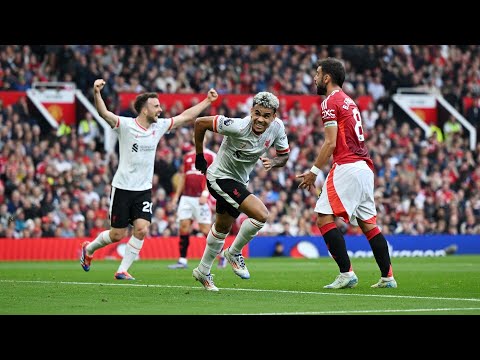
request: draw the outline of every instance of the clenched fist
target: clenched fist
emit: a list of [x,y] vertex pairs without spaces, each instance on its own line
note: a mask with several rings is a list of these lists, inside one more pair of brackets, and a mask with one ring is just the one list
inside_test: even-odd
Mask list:
[[195,167],[196,169],[200,171],[204,174],[206,174],[206,169],[207,171],[208,164],[205,158],[203,153],[198,153],[200,154],[196,154]]
[[211,88],[213,89],[210,89],[207,95],[209,101],[212,102],[216,101],[218,98],[218,94],[215,89]]
[[96,79],[94,83],[94,91],[97,92],[101,91],[105,85],[107,83],[102,79]]

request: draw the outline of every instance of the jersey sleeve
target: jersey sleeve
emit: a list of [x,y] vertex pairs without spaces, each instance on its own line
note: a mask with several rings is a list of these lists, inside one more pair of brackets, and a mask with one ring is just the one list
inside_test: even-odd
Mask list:
[[337,126],[337,108],[334,101],[329,97],[328,97],[322,102],[321,107],[321,111],[322,121],[325,127],[333,126]]
[[173,126],[174,122],[174,118],[172,117],[170,118],[159,118],[156,123],[156,125],[159,130],[162,134],[167,132],[171,130]]
[[216,115],[213,121],[213,131],[220,134],[225,135],[231,135],[238,134],[245,125],[244,119],[236,118],[228,118],[222,115]]
[[279,126],[276,137],[274,143],[277,155],[289,154],[290,150],[289,145],[288,138],[286,134],[285,127],[282,121],[279,121],[280,126]]
[[117,122],[115,126],[111,129],[114,131],[118,134],[122,132],[122,129],[124,129],[128,127],[128,122],[133,120],[132,118],[117,116]]

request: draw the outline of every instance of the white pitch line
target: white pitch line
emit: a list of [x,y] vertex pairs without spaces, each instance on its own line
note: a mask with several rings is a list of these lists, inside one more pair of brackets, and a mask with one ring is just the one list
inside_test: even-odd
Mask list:
[[352,310],[332,311],[298,312],[293,312],[271,313],[263,313],[241,314],[231,314],[234,315],[315,315],[338,314],[352,314],[375,313],[384,313],[417,312],[423,312],[428,311],[428,312],[451,311],[471,311],[480,310],[480,308],[433,308],[431,309],[396,309],[374,310]]
[[[261,292],[268,292],[294,294],[328,295],[333,296],[345,296],[368,297],[395,298],[399,298],[433,300],[462,301],[480,302],[480,298],[458,298],[436,297],[401,295],[379,294],[369,294],[347,293],[335,290],[327,292],[296,291],[290,290],[260,289],[236,288],[225,288],[221,287],[220,292],[224,290],[229,291]],[[116,283],[77,282],[53,281],[17,280],[12,280],[0,279],[0,282],[27,283],[52,284],[75,285],[91,285],[114,286],[148,287],[163,288],[179,288],[197,290],[205,290],[199,286],[168,285],[150,284]],[[386,289],[387,291],[393,289]],[[383,291],[384,289],[379,290]]]

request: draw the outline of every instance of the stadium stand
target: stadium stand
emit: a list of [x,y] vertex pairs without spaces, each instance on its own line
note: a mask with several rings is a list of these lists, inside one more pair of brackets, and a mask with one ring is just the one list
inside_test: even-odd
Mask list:
[[[450,134],[448,141],[441,141],[435,136],[427,136],[419,128],[391,109],[391,97],[399,87],[420,87],[438,92],[479,130],[480,126],[480,46],[476,45],[357,45],[351,46],[319,45],[68,45],[0,45],[0,238],[67,237],[93,236],[108,227],[108,214],[110,183],[118,162],[117,152],[105,152],[101,134],[85,136],[85,110],[77,116],[78,123],[67,131],[56,132],[23,94],[37,81],[74,82],[87,99],[92,100],[91,87],[95,79],[101,77],[108,81],[103,93],[109,107],[126,116],[133,111],[122,100],[122,94],[132,96],[146,89],[164,94],[182,94],[188,97],[206,92],[213,85],[221,95],[246,95],[265,90],[284,96],[308,97],[315,93],[312,83],[315,61],[326,56],[338,56],[345,61],[348,73],[344,88],[361,107],[369,149],[376,165],[376,194],[379,214],[378,221],[384,234],[480,234],[480,144],[470,149],[467,135],[461,130]],[[262,235],[284,234],[287,223],[289,235],[318,235],[313,209],[316,198],[309,193],[298,190],[295,176],[310,166],[324,136],[317,102],[302,107],[302,101],[282,101],[279,115],[285,122],[292,150],[287,167],[266,173],[259,167],[252,173],[251,190],[268,206],[272,216]],[[157,148],[153,193],[154,209],[161,208],[155,215],[151,233],[172,236],[179,235],[174,205],[171,201],[184,148],[190,144],[191,131],[177,130],[164,137]],[[245,104],[224,102],[209,111],[244,117],[248,108]],[[164,108],[163,118],[183,112],[184,103],[175,102]],[[219,148],[222,137],[213,135],[206,146],[215,151]],[[355,234],[359,229],[346,225],[341,228],[347,234]],[[439,121],[438,128],[443,129],[444,122]]]

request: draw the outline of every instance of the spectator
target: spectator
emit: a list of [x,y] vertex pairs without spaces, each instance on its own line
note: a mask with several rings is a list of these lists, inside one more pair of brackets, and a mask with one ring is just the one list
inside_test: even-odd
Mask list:
[[448,146],[449,148],[452,144],[454,134],[462,133],[463,129],[461,124],[459,123],[454,115],[450,115],[448,119],[443,126],[443,132],[445,139],[447,148]]
[[[219,78],[226,79],[232,84],[227,87],[234,94],[250,94],[254,86],[252,74],[257,71],[256,82],[266,81],[266,86],[280,96],[279,112],[291,136],[291,159],[284,170],[285,179],[281,182],[287,197],[281,200],[285,205],[287,217],[295,233],[299,221],[302,233],[316,231],[309,226],[306,230],[298,217],[312,198],[302,194],[298,200],[291,189],[296,187],[292,174],[307,161],[313,150],[313,144],[322,142],[325,134],[313,116],[313,124],[307,121],[306,129],[313,125],[313,131],[306,135],[294,133],[287,110],[287,95],[298,92],[299,78],[306,85],[313,79],[308,68],[319,58],[326,58],[336,46],[309,46],[307,52],[293,45],[264,46],[260,45],[145,46],[141,49],[123,45],[94,46],[84,45],[62,45],[54,63],[50,46],[0,45],[0,59],[13,59],[17,70],[11,71],[8,60],[0,61],[0,89],[5,90],[18,83],[20,76],[25,76],[27,83],[72,78],[79,89],[91,100],[89,79],[92,69],[104,75],[106,82],[103,92],[109,105],[130,117],[138,115],[132,109],[120,107],[118,92],[114,89],[115,79],[122,75],[124,86],[118,91],[128,91],[131,76],[137,76],[142,87],[152,89],[159,72],[150,77],[145,75],[156,68],[171,74],[177,85],[176,93],[195,93],[190,84],[198,83],[200,89]],[[402,187],[405,193],[425,194],[423,214],[431,226],[426,232],[438,231],[436,212],[440,205],[430,194],[443,167],[447,166],[457,178],[451,185],[451,189],[458,197],[463,192],[462,204],[474,204],[474,221],[479,222],[480,202],[475,195],[479,192],[478,149],[472,152],[465,141],[465,132],[453,136],[451,146],[424,136],[420,128],[412,128],[414,134],[411,140],[413,149],[399,147],[398,140],[403,121],[393,118],[388,109],[386,100],[400,86],[420,86],[426,89],[436,87],[448,102],[464,113],[475,126],[475,108],[480,108],[479,96],[475,92],[478,86],[468,78],[474,79],[474,54],[479,53],[479,46],[446,46],[447,50],[441,56],[434,45],[385,45],[367,46],[357,45],[355,53],[364,52],[364,61],[351,61],[347,52],[343,52],[348,64],[348,80],[357,96],[365,95],[367,80],[380,75],[380,81],[389,92],[371,104],[379,115],[374,125],[377,132],[367,131],[368,117],[362,117],[372,155],[378,159],[382,195],[377,199],[389,214],[383,226],[393,232],[400,217],[396,209],[397,204],[412,200],[409,196],[392,194],[392,189]],[[110,195],[110,187],[105,185],[101,191],[101,184],[111,178],[118,164],[118,155],[114,152],[107,155],[102,151],[100,138],[86,149],[74,136],[78,126],[73,127],[70,136],[60,137],[59,148],[53,146],[56,136],[50,137],[45,122],[37,117],[26,97],[21,97],[17,103],[5,105],[0,98],[0,181],[4,189],[2,205],[10,203],[14,189],[21,192],[19,207],[23,207],[26,218],[31,216],[41,232],[41,216],[53,211],[61,192],[67,190],[74,196],[68,201],[81,203],[81,212],[86,217],[91,208],[82,201],[82,188],[87,179],[95,181],[94,190],[101,198]],[[178,151],[187,140],[180,132],[171,132],[159,146],[159,151],[171,151],[173,169],[178,169]],[[401,165],[384,172],[387,159],[411,163],[420,182],[419,187],[404,182],[395,170],[403,171]],[[169,224],[164,233],[176,233],[179,229],[171,215],[171,193],[165,193],[159,201],[154,200],[154,207],[166,206],[165,220]],[[271,173],[261,179],[254,171],[251,182],[252,192],[260,194],[264,182],[274,180]],[[251,95],[247,100],[238,102],[238,107],[229,109],[237,117],[242,118],[248,114],[251,103]],[[60,159],[58,152],[65,153],[65,160],[72,165],[72,169],[59,174],[53,161]],[[38,215],[26,215],[30,212],[27,198],[42,205],[42,213]],[[217,152],[222,138],[214,135],[208,139],[208,147]],[[277,203],[279,211],[274,223],[281,224],[284,215]],[[68,159],[66,151],[69,147],[75,153],[73,162]],[[219,53],[224,53],[226,61],[216,61]],[[415,215],[407,214],[408,221],[416,223]],[[102,177],[102,183],[96,183],[98,175]],[[456,159],[454,166],[446,159]],[[472,104],[468,103],[467,95],[472,97]],[[294,206],[298,206],[297,212],[290,211]],[[198,81],[193,79],[198,69]],[[87,229],[92,228],[86,218]],[[343,50],[349,46],[337,46]],[[176,106],[164,110],[172,111]],[[156,172],[157,179],[163,178]],[[472,231],[480,232],[475,226]]]
[[97,123],[93,118],[92,114],[86,110],[84,119],[80,120],[78,124],[78,128],[77,132],[79,137],[84,144],[88,144],[92,141],[98,141],[100,137],[100,132],[99,127]]
[[471,107],[467,110],[466,117],[469,122],[476,128],[477,132],[477,137],[479,133],[480,135],[480,96],[476,96],[473,101],[473,103]]

